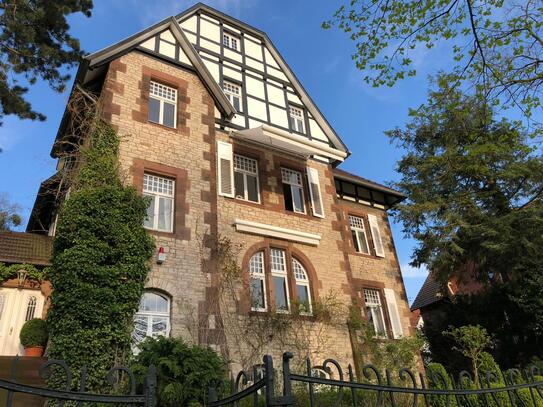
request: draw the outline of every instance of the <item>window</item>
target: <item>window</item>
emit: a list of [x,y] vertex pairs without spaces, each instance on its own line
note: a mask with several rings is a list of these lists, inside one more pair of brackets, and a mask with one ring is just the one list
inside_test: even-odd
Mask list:
[[256,160],[239,155],[234,155],[234,170],[235,192],[235,196],[236,198],[259,203],[258,167],[258,164]]
[[147,216],[144,222],[144,226],[149,229],[168,232],[173,232],[174,199],[175,181],[170,179],[148,174],[144,174],[143,187],[143,192],[144,196],[148,196],[150,200],[149,206],[147,210]]
[[241,87],[238,85],[230,82],[224,81],[223,86],[224,93],[235,109],[237,111],[241,111]]
[[35,296],[31,296],[28,300],[25,318],[25,321],[28,321],[34,318],[35,314],[37,298]]
[[299,172],[284,168],[281,169],[282,175],[283,190],[285,203],[285,209],[291,211],[298,213],[305,213],[302,174]]
[[0,321],[2,320],[2,316],[6,300],[5,299],[6,295],[2,293],[1,295],[0,293]]
[[264,311],[267,309],[266,298],[266,288],[264,266],[264,252],[261,251],[254,254],[251,258],[249,263],[250,283],[251,310],[256,311]]
[[132,338],[135,345],[137,345],[147,337],[168,336],[170,329],[170,301],[166,296],[152,291],[146,291],[141,299],[139,307],[134,318],[134,328]]
[[[293,257],[290,263],[287,263],[287,251],[279,248],[269,248],[257,252],[249,259],[249,286],[251,306],[251,311],[266,311],[270,308],[280,313],[289,313],[292,300],[297,304],[300,314],[307,315],[312,315],[312,300],[310,284],[307,271],[300,261]],[[267,284],[269,284],[271,296],[268,299]]]
[[275,299],[276,312],[288,312],[290,307],[289,294],[287,279],[287,274],[285,258],[285,251],[278,249],[270,249],[270,269],[272,277]]
[[148,117],[149,121],[170,127],[175,128],[176,124],[177,96],[177,90],[173,88],[152,81],[150,82],[149,105],[149,113]]
[[291,129],[300,133],[304,133],[304,117],[302,109],[297,108],[290,105],[289,110],[289,117],[290,127]]
[[383,308],[381,302],[380,294],[379,290],[373,289],[364,289],[364,295],[366,311],[367,318],[369,323],[374,327],[375,333],[377,337],[386,338],[387,336],[384,319]]
[[309,284],[309,280],[305,269],[299,261],[292,257],[292,267],[296,285],[296,299],[298,303],[300,313],[307,314],[311,314],[312,310],[311,297]]
[[236,37],[228,33],[223,33],[223,45],[228,48],[235,50],[238,50],[239,38]]
[[363,218],[355,216],[349,215],[349,222],[351,229],[352,236],[353,242],[356,252],[366,254],[370,254],[369,247],[367,239],[366,230]]

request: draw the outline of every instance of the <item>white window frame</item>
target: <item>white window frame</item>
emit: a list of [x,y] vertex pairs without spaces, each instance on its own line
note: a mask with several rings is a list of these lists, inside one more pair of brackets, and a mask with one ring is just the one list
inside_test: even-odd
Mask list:
[[149,99],[150,97],[159,101],[159,121],[155,122],[148,118],[150,122],[157,123],[169,127],[171,127],[164,123],[164,103],[174,103],[174,109],[173,128],[177,128],[177,89],[171,87],[154,81],[150,81]]
[[[260,203],[260,191],[259,182],[258,165],[258,161],[254,159],[243,156],[244,155],[234,154],[234,173],[240,173],[243,174],[243,185],[244,195],[243,197],[235,195],[235,198],[255,203]],[[248,188],[247,177],[248,175],[256,177],[257,193],[257,201],[253,201],[249,199],[248,192]],[[234,194],[235,192],[235,174],[234,175]]]
[[[257,279],[262,282],[263,293],[264,303],[264,307],[253,307],[252,300],[252,296],[250,291],[251,311],[263,312],[267,311],[267,298],[266,287],[265,264],[265,260],[264,251],[260,251],[253,254],[249,262],[249,272],[250,278]],[[255,262],[259,263],[258,267],[254,267],[258,264]]]
[[[147,319],[147,331],[144,339],[148,337],[152,337],[153,331],[153,318],[166,318],[166,328],[164,336],[169,338],[171,329],[171,303],[170,298],[156,291],[152,290],[146,290],[143,294],[152,294],[160,297],[166,300],[167,306],[167,312],[153,311],[146,311],[140,310],[140,306],[138,306],[138,309],[134,316],[134,323],[137,317],[142,317]],[[140,342],[135,343],[136,347]]]
[[[358,216],[354,215],[349,215],[349,223],[351,231],[355,232],[354,234],[356,238],[356,242],[359,250],[354,249],[358,253],[366,254],[370,255],[370,249],[369,244],[367,238],[367,231],[365,226],[363,217]],[[362,235],[365,243],[365,247],[367,248],[367,252],[362,251],[363,246],[361,245],[362,239],[361,235]]]
[[[143,196],[150,196],[154,197],[153,220],[153,226],[143,226],[150,230],[154,230],[158,231],[171,233],[173,230],[175,211],[175,180],[166,177],[162,177],[148,173],[144,173]],[[170,199],[171,201],[170,226],[166,229],[161,229],[158,227],[159,223],[159,202],[161,198],[164,199]],[[171,193],[165,193],[163,192],[150,190],[145,187],[146,183],[145,181],[147,177],[150,178],[152,177],[158,180],[163,180],[171,183]]]
[[[305,124],[304,113],[303,109],[295,106],[289,105],[289,114],[291,130],[293,130],[299,133],[305,134]],[[301,131],[300,127],[301,125]]]
[[[270,272],[272,276],[272,283],[273,281],[273,277],[283,278],[284,280],[285,292],[287,305],[287,309],[277,309],[276,296],[274,296],[274,300],[275,310],[278,313],[290,313],[291,306],[290,301],[289,282],[286,264],[286,254],[283,249],[271,248],[270,251]],[[279,256],[274,256],[274,254],[278,254],[282,254]],[[273,284],[274,290],[275,292],[275,284]],[[276,261],[273,260],[280,260]]]
[[385,246],[383,241],[379,224],[377,216],[368,213],[368,220],[370,228],[372,234],[373,244],[376,256],[385,258]]
[[375,323],[373,325],[376,337],[381,338],[388,338],[388,335],[386,321],[384,317],[383,304],[380,290],[372,288],[364,288],[363,292],[364,296],[365,309],[369,308],[372,315],[372,320],[374,321],[378,318],[381,320],[383,328],[383,332],[382,334],[378,332]]
[[[307,212],[305,199],[305,195],[303,185],[303,178],[301,172],[285,168],[281,168],[282,179],[282,183],[290,185],[291,191],[292,202],[293,212],[297,213],[306,214]],[[301,192],[303,207],[303,211],[296,210],[294,203],[294,188],[299,188]]]
[[239,51],[238,46],[240,43],[240,38],[229,33],[225,32],[223,32],[223,45],[227,48],[237,51]]
[[[292,272],[294,276],[296,288],[298,286],[302,286],[306,287],[308,295],[308,310],[304,312],[305,311],[300,311],[300,314],[307,315],[312,315],[312,299],[311,295],[310,282],[305,268],[296,258],[292,257]],[[296,294],[297,297],[297,291]]]
[[227,80],[223,80],[223,89],[224,93],[234,108],[235,106],[234,98],[237,98],[238,100],[239,109],[235,109],[243,112],[242,93],[242,87],[238,84]]

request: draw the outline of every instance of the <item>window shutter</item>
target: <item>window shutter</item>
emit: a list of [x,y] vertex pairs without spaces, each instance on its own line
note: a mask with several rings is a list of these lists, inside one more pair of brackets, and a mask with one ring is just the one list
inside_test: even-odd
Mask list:
[[307,174],[312,207],[312,211],[314,216],[324,218],[324,213],[319,181],[318,171],[313,168],[307,167]]
[[381,235],[377,219],[375,215],[368,214],[368,219],[373,240],[376,255],[380,257],[385,257],[384,249]]
[[386,301],[392,329],[394,339],[397,339],[403,336],[403,331],[400,317],[395,297],[395,293],[394,290],[385,287],[384,292]]
[[234,198],[234,190],[233,181],[234,177],[233,172],[233,154],[232,145],[226,142],[218,141],[217,144],[217,157],[218,165],[217,163],[218,181],[218,191],[219,195],[230,197]]

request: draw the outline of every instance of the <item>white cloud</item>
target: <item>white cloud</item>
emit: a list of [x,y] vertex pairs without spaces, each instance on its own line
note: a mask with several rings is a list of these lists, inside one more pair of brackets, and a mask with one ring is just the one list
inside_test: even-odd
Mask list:
[[419,268],[415,268],[407,263],[401,266],[401,270],[403,278],[423,278],[427,277],[428,273],[428,270],[425,265]]

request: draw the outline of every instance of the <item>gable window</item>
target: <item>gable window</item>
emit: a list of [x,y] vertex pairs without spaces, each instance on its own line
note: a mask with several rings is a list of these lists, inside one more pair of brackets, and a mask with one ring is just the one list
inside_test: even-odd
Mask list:
[[304,133],[304,118],[302,109],[293,106],[289,106],[289,121],[291,129],[300,133]]
[[149,174],[144,174],[143,187],[143,195],[150,198],[146,219],[144,221],[144,226],[149,229],[167,232],[173,232],[174,204],[175,181],[171,179],[161,177]]
[[134,329],[132,335],[132,339],[135,346],[140,343],[147,337],[168,336],[170,329],[170,299],[163,295],[152,291],[146,291],[140,301],[139,307],[134,317]]
[[264,267],[264,253],[261,251],[254,254],[251,258],[249,263],[250,283],[251,310],[256,311],[264,311],[267,309],[266,296],[266,287]]
[[148,118],[149,121],[170,127],[175,128],[176,126],[177,94],[177,90],[171,87],[163,85],[152,80],[150,83]]
[[226,47],[237,51],[238,50],[239,38],[232,35],[228,33],[223,33],[223,45]]
[[376,336],[382,338],[386,338],[387,336],[384,317],[383,308],[381,300],[380,291],[375,289],[364,289],[364,295],[366,314],[369,323],[373,326]]
[[235,193],[235,198],[259,203],[258,167],[258,164],[256,160],[235,154],[234,157],[234,171]]
[[370,254],[365,225],[364,224],[364,218],[360,217],[349,215],[349,222],[351,230],[353,242],[356,252],[366,254]]
[[312,314],[312,307],[310,291],[309,286],[309,281],[306,270],[302,265],[297,259],[293,258],[292,261],[292,267],[296,285],[296,298],[298,305],[300,313],[307,314]]
[[[291,303],[295,303],[300,314],[307,315],[312,315],[312,301],[310,281],[306,269],[302,263],[292,256],[287,256],[289,249],[267,248],[259,251],[252,255],[248,263],[249,279],[249,288],[251,311],[258,311],[263,312],[270,309],[280,313],[288,313],[291,309]],[[266,290],[269,283],[269,291]],[[288,263],[287,258],[291,259]]]
[[283,191],[286,210],[298,213],[305,213],[303,186],[302,176],[301,172],[283,168],[281,170],[282,175]]
[[285,251],[278,249],[270,249],[270,269],[272,277],[275,299],[274,297],[275,303],[276,311],[281,312],[288,312],[290,307],[287,279],[287,273],[285,259]]
[[231,82],[223,81],[223,89],[226,96],[235,109],[237,111],[241,111],[241,87],[238,85]]

